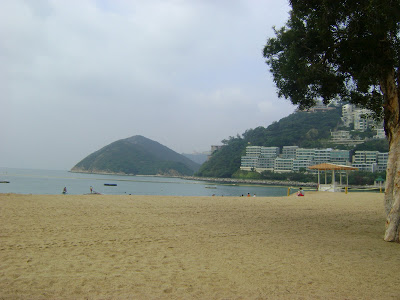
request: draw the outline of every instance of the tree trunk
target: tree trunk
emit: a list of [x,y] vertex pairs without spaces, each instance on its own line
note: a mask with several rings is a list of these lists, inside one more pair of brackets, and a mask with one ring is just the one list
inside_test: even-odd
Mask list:
[[390,144],[390,148],[388,164],[387,171],[386,188],[385,195],[385,209],[387,218],[386,221],[386,230],[384,238],[385,241],[400,242],[400,233],[399,229],[400,225],[400,128],[398,128],[396,134],[392,138],[392,143]]
[[396,83],[394,69],[381,83],[381,87],[385,100],[384,107],[385,125],[385,129],[389,142],[389,154],[387,170],[385,194],[386,229],[384,240],[392,242],[400,242],[400,160],[400,116],[399,89]]

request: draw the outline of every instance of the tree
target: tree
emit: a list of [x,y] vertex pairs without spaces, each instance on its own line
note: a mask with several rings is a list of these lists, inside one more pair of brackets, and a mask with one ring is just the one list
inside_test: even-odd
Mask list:
[[373,111],[375,119],[383,118],[385,131],[389,142],[389,156],[385,192],[386,230],[383,240],[399,242],[400,206],[400,116],[399,112],[400,72],[400,0],[349,0],[345,1],[329,0],[289,0],[292,9],[285,27],[275,31],[275,37],[268,39],[263,53],[272,73],[280,97],[285,97],[302,109],[314,106],[317,100],[322,100],[326,105],[336,98]]

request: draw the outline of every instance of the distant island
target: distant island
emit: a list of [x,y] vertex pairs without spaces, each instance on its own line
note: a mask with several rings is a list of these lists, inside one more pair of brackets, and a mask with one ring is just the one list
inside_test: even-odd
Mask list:
[[128,175],[153,175],[176,176],[191,176],[199,169],[200,165],[180,154],[157,142],[142,136],[138,135],[116,141],[92,153],[83,159],[72,168],[70,172],[83,173],[107,174]]

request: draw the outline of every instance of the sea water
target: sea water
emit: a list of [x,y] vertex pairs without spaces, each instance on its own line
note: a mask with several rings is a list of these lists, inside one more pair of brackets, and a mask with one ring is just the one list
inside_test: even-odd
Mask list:
[[[283,196],[287,195],[288,187],[280,187],[249,185],[219,184],[196,180],[187,180],[179,178],[175,178],[152,176],[129,176],[109,175],[74,173],[63,170],[46,170],[26,169],[0,168],[0,181],[7,181],[10,183],[0,183],[0,193],[39,194],[61,194],[65,186],[68,194],[85,194],[90,193],[90,187],[96,192],[103,194],[118,195],[151,195],[174,196],[240,196],[249,194],[259,196]],[[107,186],[111,184],[115,186]]]

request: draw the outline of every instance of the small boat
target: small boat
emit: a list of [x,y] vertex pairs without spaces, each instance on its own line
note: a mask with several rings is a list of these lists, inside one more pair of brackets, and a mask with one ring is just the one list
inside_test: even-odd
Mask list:
[[117,186],[117,184],[109,183],[105,183],[104,186]]
[[11,183],[8,181],[0,181],[0,183]]
[[213,186],[207,186],[204,188],[213,189],[217,189],[217,187]]

